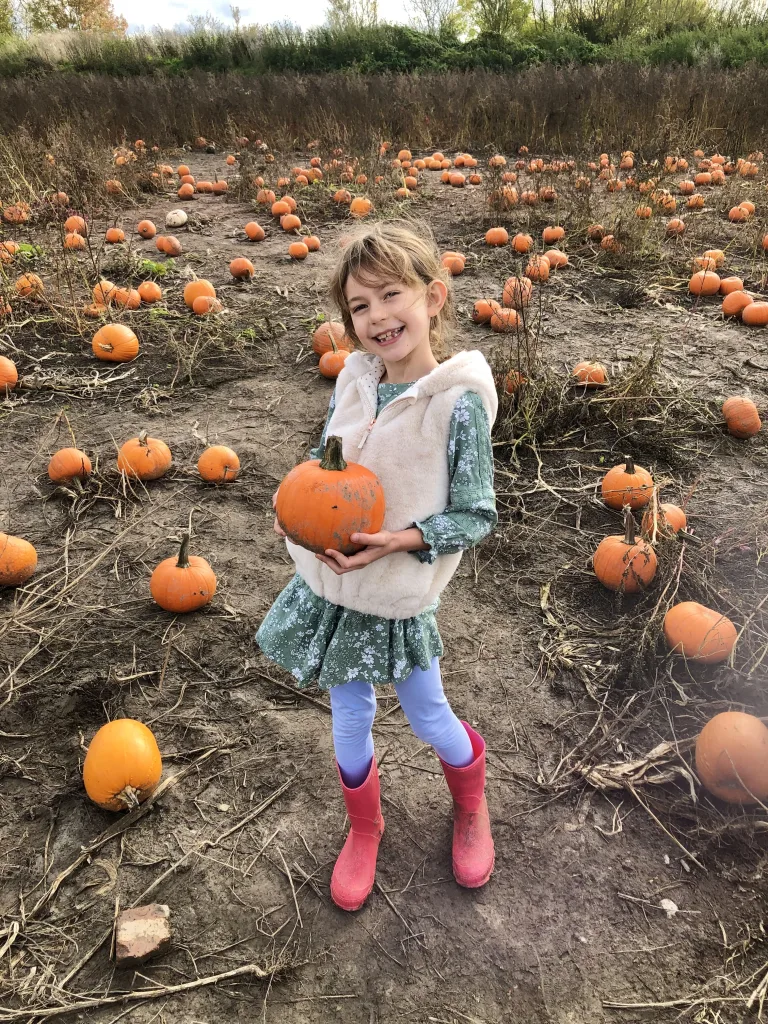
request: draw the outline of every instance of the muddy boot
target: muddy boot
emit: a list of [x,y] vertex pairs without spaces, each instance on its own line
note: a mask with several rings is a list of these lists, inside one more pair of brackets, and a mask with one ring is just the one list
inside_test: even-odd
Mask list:
[[384,829],[384,820],[381,813],[378,768],[374,757],[367,778],[358,788],[350,789],[345,785],[339,773],[345,803],[351,827],[343,848],[337,860],[332,874],[330,890],[334,904],[347,911],[353,911],[362,907],[374,884],[378,848]]
[[485,794],[485,740],[466,723],[461,721],[472,743],[474,759],[467,767],[456,768],[440,760],[454,803],[453,860],[453,873],[458,884],[464,887],[475,888],[486,884],[493,870],[495,857],[493,840],[491,835],[488,809]]

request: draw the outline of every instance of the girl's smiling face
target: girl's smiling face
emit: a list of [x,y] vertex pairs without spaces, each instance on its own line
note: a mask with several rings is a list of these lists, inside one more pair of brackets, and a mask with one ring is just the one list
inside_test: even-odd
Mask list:
[[415,353],[418,361],[431,354],[430,335],[430,320],[443,306],[447,293],[446,284],[437,280],[431,282],[426,288],[406,285],[401,282],[385,282],[378,284],[367,284],[350,275],[345,283],[344,292],[357,337],[366,351],[380,356],[388,363],[398,363]]

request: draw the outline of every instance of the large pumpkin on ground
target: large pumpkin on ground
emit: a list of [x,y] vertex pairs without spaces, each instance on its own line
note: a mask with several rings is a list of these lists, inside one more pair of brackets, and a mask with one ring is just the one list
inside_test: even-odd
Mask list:
[[728,711],[716,715],[706,724],[697,738],[695,754],[696,768],[702,784],[714,795],[730,803],[747,804],[768,799],[768,728],[756,716],[736,711]]
[[125,718],[112,721],[101,727],[91,741],[83,766],[83,781],[88,796],[99,806],[107,810],[118,811],[135,807],[149,797],[156,788],[162,773],[162,759],[154,736],[149,728],[139,721]]
[[656,554],[648,542],[636,535],[636,525],[630,510],[625,508],[625,534],[605,537],[598,546],[593,557],[593,569],[599,581],[608,589],[630,594],[643,590],[651,583],[656,573],[657,565]]
[[37,567],[37,552],[33,545],[22,538],[0,532],[0,586],[17,586],[22,584],[31,577]]
[[350,536],[355,533],[376,533],[382,528],[385,512],[385,500],[382,486],[375,474],[362,465],[344,462],[342,451],[342,441],[339,436],[327,437],[323,459],[300,463],[283,480],[278,490],[275,509],[279,524],[294,543],[319,554],[331,548],[349,555],[361,549],[361,545],[351,543]]
[[737,639],[737,631],[732,621],[722,614],[695,601],[685,601],[672,606],[665,615],[663,626],[665,638],[671,651],[682,656],[691,661],[710,664],[722,662],[728,658],[733,650]]
[[165,559],[158,564],[152,574],[150,581],[150,591],[154,600],[165,610],[176,613],[184,613],[198,609],[211,601],[216,591],[216,577],[209,563],[202,557],[188,554],[190,535],[185,533],[182,540],[179,554]]
[[146,431],[142,431],[138,437],[131,439],[123,444],[119,451],[117,461],[117,469],[128,476],[144,480],[152,480],[157,479],[165,473],[171,465],[172,457],[170,450],[166,444],[161,440],[148,437]]
[[640,466],[636,466],[633,460],[627,456],[624,463],[614,467],[605,474],[601,485],[602,497],[606,504],[615,509],[620,509],[625,505],[629,505],[632,511],[647,505],[651,498],[653,489],[653,481],[649,472]]
[[134,332],[124,324],[111,323],[106,324],[97,331],[92,340],[92,349],[97,358],[108,361],[120,362],[129,361],[135,358],[139,351],[139,341]]

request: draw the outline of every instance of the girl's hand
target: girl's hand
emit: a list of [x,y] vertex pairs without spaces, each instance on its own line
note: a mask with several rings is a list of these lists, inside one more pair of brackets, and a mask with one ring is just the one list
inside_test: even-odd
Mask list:
[[[273,526],[274,531],[278,536],[282,537],[286,537],[287,535],[280,526],[276,515]],[[274,492],[272,497],[272,501],[273,509],[276,507],[277,497],[279,489]]]
[[367,545],[364,549],[350,556],[345,555],[337,550],[327,549],[324,554],[316,554],[316,558],[328,565],[336,574],[340,575],[363,567],[389,554],[399,550],[392,532],[383,530],[373,534],[356,533],[351,535],[350,539],[353,543]]

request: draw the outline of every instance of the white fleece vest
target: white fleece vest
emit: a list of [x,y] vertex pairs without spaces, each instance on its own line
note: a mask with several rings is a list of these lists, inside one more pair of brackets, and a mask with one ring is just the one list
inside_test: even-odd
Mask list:
[[[478,393],[491,425],[495,422],[498,400],[490,367],[480,351],[463,351],[444,362],[391,401],[376,418],[378,384],[386,369],[381,357],[354,351],[347,359],[335,387],[335,407],[326,436],[341,436],[345,461],[362,464],[375,473],[382,484],[387,505],[383,528],[394,533],[444,511],[449,503],[448,444],[452,414],[458,398],[468,390]],[[422,562],[411,552],[395,552],[357,570],[339,576],[310,552],[286,539],[287,548],[302,578],[316,595],[343,607],[389,619],[408,619],[420,613],[438,597],[458,567],[462,553],[438,555],[433,563]]]

